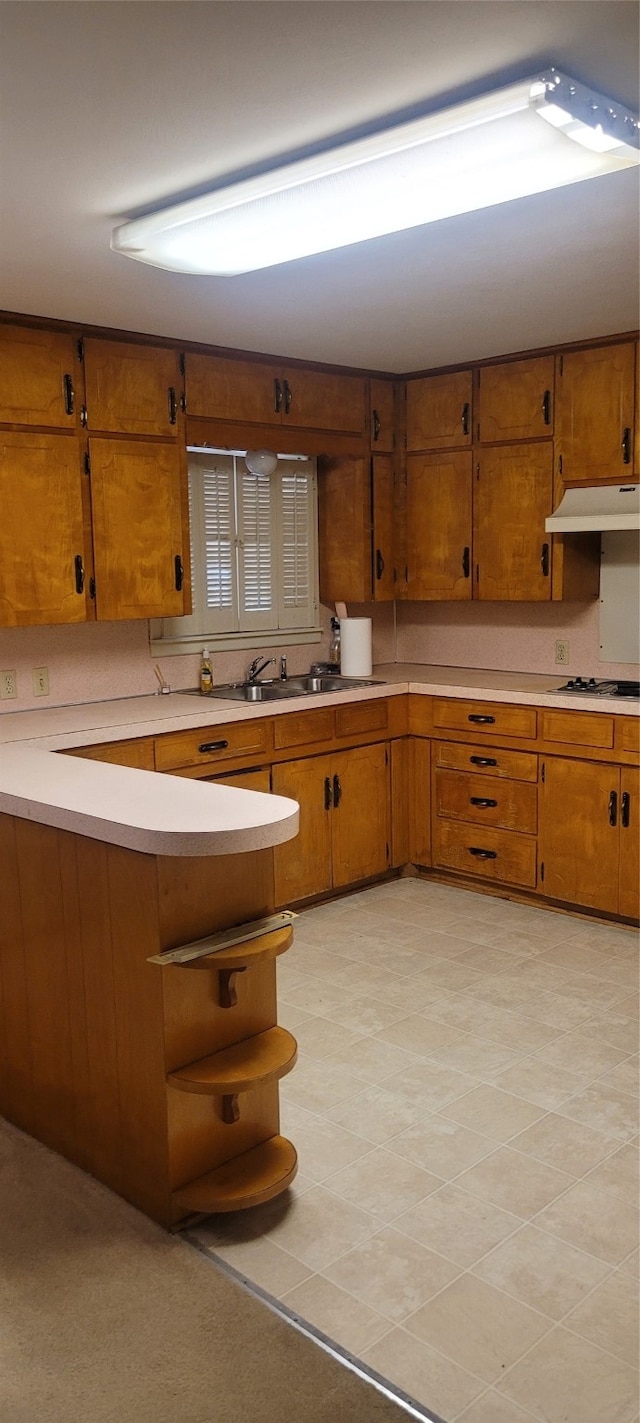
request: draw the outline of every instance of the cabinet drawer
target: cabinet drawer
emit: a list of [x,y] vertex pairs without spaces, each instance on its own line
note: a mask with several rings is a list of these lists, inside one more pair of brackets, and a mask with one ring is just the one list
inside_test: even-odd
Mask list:
[[388,703],[384,700],[355,703],[338,707],[335,714],[336,735],[339,737],[388,729]]
[[274,719],[274,743],[276,750],[315,743],[322,743],[333,738],[333,712],[331,708],[320,708],[314,710],[282,715]]
[[137,741],[114,743],[77,748],[62,753],[68,755],[123,766],[153,771],[155,769],[154,754],[154,742],[150,739],[141,739]]
[[434,698],[433,723],[436,729],[464,730],[484,735],[504,734],[511,737],[536,738],[536,712],[534,708],[468,700],[449,700]]
[[616,749],[636,754],[640,753],[640,718],[617,718],[615,727]]
[[576,713],[560,711],[543,711],[541,734],[544,741],[555,742],[584,747],[613,748],[614,738],[614,717],[593,713]]
[[271,721],[257,719],[252,721],[203,727],[188,732],[173,734],[156,740],[156,769],[160,771],[175,769],[185,766],[224,762],[246,756],[263,755],[270,746]]
[[479,776],[501,777],[524,782],[537,782],[538,776],[537,756],[533,753],[512,751],[478,745],[448,742],[434,742],[433,747],[434,766],[457,771],[467,771]]
[[433,866],[439,867],[494,881],[502,882],[532,889],[536,887],[536,842],[534,838],[503,830],[453,822],[435,818],[433,830]]
[[441,817],[527,833],[535,835],[537,827],[537,785],[438,769],[434,779],[434,813]]

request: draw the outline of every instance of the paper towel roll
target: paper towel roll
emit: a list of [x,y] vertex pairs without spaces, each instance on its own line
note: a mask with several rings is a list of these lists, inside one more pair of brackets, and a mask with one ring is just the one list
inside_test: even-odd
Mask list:
[[352,618],[348,617],[340,620],[341,648],[341,673],[346,676],[359,677],[370,677],[372,672],[372,620],[368,618]]

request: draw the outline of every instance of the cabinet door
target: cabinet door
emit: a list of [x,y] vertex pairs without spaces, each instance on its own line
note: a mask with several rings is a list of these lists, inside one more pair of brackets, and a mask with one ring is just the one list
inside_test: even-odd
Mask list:
[[280,425],[283,394],[278,367],[266,363],[245,361],[210,355],[186,352],[185,357],[185,385],[187,415],[213,419],[241,421],[248,423]]
[[544,864],[544,878],[540,888],[549,897],[584,906],[616,913],[618,909],[618,868],[619,846],[618,811],[620,773],[618,767],[598,763],[547,757],[544,763],[541,809],[540,857]]
[[472,458],[470,453],[458,452],[445,455],[412,455],[407,457],[407,507],[406,530],[408,579],[407,584],[407,598],[421,600],[468,600],[472,595],[471,564],[472,497]]
[[370,382],[370,441],[372,450],[381,453],[392,453],[394,449],[395,419],[395,389],[392,382],[373,378]]
[[553,435],[554,356],[546,356],[533,359],[482,367],[478,372],[477,438],[483,442],[516,441]]
[[370,464],[368,458],[346,456],[320,457],[318,464],[319,546],[319,583],[321,600],[329,605],[336,601],[368,602],[372,596],[372,521]]
[[85,595],[90,569],[85,569],[85,544],[82,475],[78,442],[71,436],[10,432],[0,435],[0,623],[3,627],[83,622],[94,615]]
[[552,509],[553,455],[551,442],[510,447],[498,446],[483,450],[477,459],[474,489],[474,532],[475,596],[483,600],[529,601],[549,601],[551,597],[551,563],[550,536],[545,532],[544,521]]
[[557,451],[561,459],[560,471],[564,484],[574,482],[588,484],[617,479],[623,482],[633,473],[633,456],[635,348],[633,342],[593,348],[557,357],[556,414]]
[[84,341],[84,352],[87,423],[90,430],[127,434],[176,436],[180,390],[178,353],[170,349],[89,338]]
[[321,893],[331,887],[331,823],[333,794],[330,757],[308,758],[276,765],[272,769],[272,793],[291,798],[300,804],[300,828],[297,837],[274,849],[275,903],[278,907]]
[[363,379],[353,376],[320,372],[298,368],[284,369],[281,374],[283,394],[282,407],[284,423],[294,426],[342,433],[365,434],[365,383]]
[[373,567],[372,574],[373,596],[375,601],[393,601],[395,594],[394,566],[395,562],[394,535],[394,460],[392,455],[376,454],[371,457],[371,480],[373,511]]
[[388,749],[383,743],[335,754],[332,759],[333,809],[331,815],[333,870],[333,884],[335,888],[384,873],[390,864],[390,778]]
[[162,443],[92,439],[90,443],[91,483],[97,610],[100,619],[124,619],[177,616],[189,611],[188,532],[184,521],[185,483],[182,452],[178,448]]
[[51,427],[57,429],[75,429],[77,414],[83,398],[82,391],[77,389],[82,373],[78,366],[75,342],[71,334],[16,326],[0,326],[0,422]]
[[447,375],[426,377],[406,382],[407,449],[412,451],[465,447],[472,443],[472,375],[470,370]]
[[620,863],[618,912],[623,915],[638,919],[640,915],[640,770],[622,767],[621,774],[620,830]]

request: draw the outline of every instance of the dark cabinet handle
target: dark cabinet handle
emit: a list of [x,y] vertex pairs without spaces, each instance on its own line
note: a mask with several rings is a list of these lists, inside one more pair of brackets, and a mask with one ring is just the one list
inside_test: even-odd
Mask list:
[[630,824],[630,792],[623,792],[621,799],[621,826],[624,828],[628,828]]
[[478,797],[470,797],[470,805],[482,808],[497,808],[498,802],[494,799]]
[[335,809],[339,806],[342,795],[342,789],[339,777],[338,775],[334,775],[333,780],[333,797]]
[[65,411],[68,415],[72,415],[74,411],[75,393],[71,374],[65,374],[63,378],[64,401]]
[[287,416],[290,412],[292,403],[292,392],[288,380],[283,380],[284,404],[284,411]]
[[377,410],[373,409],[372,414],[372,436],[373,442],[377,442],[381,432],[381,422]]
[[198,748],[199,753],[204,754],[215,752],[222,750],[227,749],[229,744],[227,740],[222,739],[217,741],[203,743]]
[[381,550],[377,548],[376,553],[376,577],[378,581],[382,578],[385,568],[385,562]]
[[495,724],[495,717],[491,715],[469,714],[468,719],[469,722],[477,724]]
[[542,402],[543,423],[548,427],[551,423],[551,393],[548,389],[544,391]]
[[499,764],[495,758],[476,756],[470,756],[470,764],[485,767],[494,767]]
[[274,381],[274,408],[275,412],[280,413],[282,409],[283,391],[281,383],[279,379],[275,378]]
[[470,575],[470,546],[465,546],[463,550],[462,561],[462,566],[463,576],[467,579]]
[[549,558],[549,552],[550,548],[549,543],[543,543],[541,551],[541,568],[544,578],[549,576],[550,561]]
[[611,791],[609,798],[608,809],[608,814],[609,824],[613,827],[615,827],[617,823],[617,792]]
[[325,810],[330,810],[332,805],[333,796],[331,778],[327,776],[324,780],[324,806]]
[[470,854],[479,859],[488,860],[497,859],[497,852],[491,850],[487,850],[479,847],[467,847]]
[[624,429],[621,447],[623,463],[628,465],[631,461],[631,430],[629,426]]
[[183,587],[184,577],[184,568],[182,559],[180,555],[176,553],[174,560],[174,579],[176,591],[181,591]]
[[82,594],[84,590],[85,575],[82,555],[78,554],[74,558],[75,578],[75,586],[77,594]]
[[177,416],[177,402],[176,391],[174,387],[168,387],[168,410],[169,422],[172,426],[176,424]]
[[461,424],[462,432],[465,436],[469,434],[470,426],[470,404],[466,401],[463,406],[461,418]]

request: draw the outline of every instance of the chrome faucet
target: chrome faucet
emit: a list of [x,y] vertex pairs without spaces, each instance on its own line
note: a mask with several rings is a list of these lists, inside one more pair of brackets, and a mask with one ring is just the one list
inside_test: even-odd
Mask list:
[[259,675],[270,665],[275,662],[276,658],[263,659],[257,657],[252,662],[249,667],[247,674],[247,680],[251,685],[255,684]]

